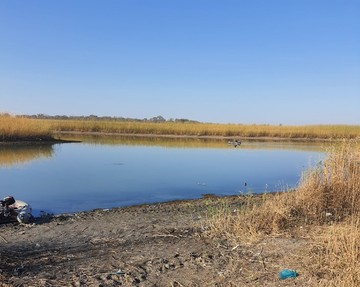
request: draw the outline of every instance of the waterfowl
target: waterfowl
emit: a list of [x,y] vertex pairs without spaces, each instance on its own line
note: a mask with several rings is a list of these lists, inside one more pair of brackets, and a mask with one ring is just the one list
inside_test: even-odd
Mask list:
[[236,147],[238,146],[241,145],[241,141],[239,140],[234,140],[232,141],[228,141],[229,146],[230,145],[234,145],[232,146]]

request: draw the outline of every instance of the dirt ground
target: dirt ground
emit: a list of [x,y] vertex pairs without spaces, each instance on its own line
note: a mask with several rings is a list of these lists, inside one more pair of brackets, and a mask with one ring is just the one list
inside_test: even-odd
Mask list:
[[[210,238],[207,234],[208,214],[220,201],[216,198],[209,197],[191,201],[180,201],[107,210],[98,210],[71,215],[45,216],[35,219],[34,223],[26,225],[14,223],[0,225],[0,286],[221,286],[313,286],[311,275],[298,257],[308,247],[308,240],[304,238],[282,238],[270,237],[254,245],[238,244],[234,246],[225,240]],[[278,273],[285,268],[294,269],[300,274],[296,279],[278,280]],[[238,196],[225,199],[235,207],[240,202]]]

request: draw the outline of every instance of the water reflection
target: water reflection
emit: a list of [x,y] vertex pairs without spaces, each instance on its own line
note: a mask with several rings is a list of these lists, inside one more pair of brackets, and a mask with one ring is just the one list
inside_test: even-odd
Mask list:
[[[170,148],[209,148],[224,149],[235,148],[234,146],[228,144],[229,139],[205,138],[200,138],[196,137],[192,138],[178,137],[159,137],[153,136],[149,137],[143,136],[135,136],[97,135],[92,134],[84,135],[72,135],[62,134],[60,139],[72,141],[79,141],[87,144],[98,145],[105,145],[114,146],[118,145],[133,146],[156,146]],[[306,141],[266,140],[247,139],[241,140],[241,144],[236,148],[247,149],[264,149],[273,150],[284,149],[304,151],[314,151],[323,152],[330,143],[313,141],[312,142]]]
[[32,161],[37,159],[46,158],[52,158],[54,151],[52,145],[23,145],[18,144],[14,145],[6,145],[0,146],[0,167],[10,167],[16,165],[21,165]]

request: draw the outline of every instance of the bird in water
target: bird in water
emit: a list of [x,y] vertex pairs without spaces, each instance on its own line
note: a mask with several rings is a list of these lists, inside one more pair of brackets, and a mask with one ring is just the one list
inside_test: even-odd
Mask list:
[[237,147],[240,145],[241,145],[241,141],[239,140],[234,140],[232,141],[228,141],[229,146],[230,145],[234,145],[232,146]]

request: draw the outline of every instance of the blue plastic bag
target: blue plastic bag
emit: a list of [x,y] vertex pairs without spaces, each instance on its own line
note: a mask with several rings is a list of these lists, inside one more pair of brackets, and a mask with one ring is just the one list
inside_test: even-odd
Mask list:
[[284,280],[290,278],[296,278],[298,275],[296,271],[295,270],[285,269],[281,271],[280,271],[279,275],[279,279]]

